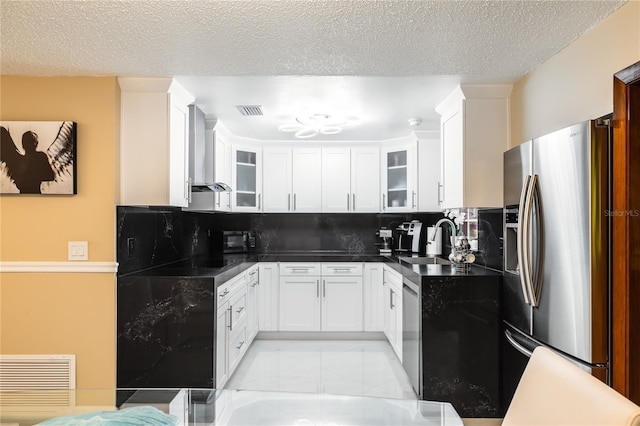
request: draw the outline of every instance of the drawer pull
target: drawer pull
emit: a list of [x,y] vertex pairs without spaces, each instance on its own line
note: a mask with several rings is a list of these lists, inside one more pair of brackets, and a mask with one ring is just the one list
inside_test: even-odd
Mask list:
[[240,349],[244,344],[246,342],[242,341],[237,347],[236,345],[236,349],[240,350]]
[[227,290],[226,288],[225,291],[219,295],[219,297],[223,297],[227,295],[229,292],[228,288]]
[[237,315],[238,314],[241,313],[244,309],[246,307],[242,306],[236,310]]

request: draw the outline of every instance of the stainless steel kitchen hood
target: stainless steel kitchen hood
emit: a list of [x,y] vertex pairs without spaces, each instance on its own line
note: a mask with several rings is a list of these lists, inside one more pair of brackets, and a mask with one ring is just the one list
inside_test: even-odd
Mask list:
[[231,191],[230,186],[222,182],[215,182],[215,137],[211,135],[206,134],[204,113],[195,105],[189,105],[189,174],[192,184],[192,188],[198,187],[200,192],[207,189],[216,192],[227,192]]

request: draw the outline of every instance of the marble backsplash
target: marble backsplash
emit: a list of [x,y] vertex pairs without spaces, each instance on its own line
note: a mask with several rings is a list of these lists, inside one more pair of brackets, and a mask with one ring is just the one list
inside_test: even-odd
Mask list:
[[427,225],[434,224],[443,214],[436,213],[393,214],[277,214],[223,213],[209,213],[185,212],[177,208],[159,207],[117,206],[117,260],[119,264],[119,275],[126,274],[209,253],[211,230],[256,230],[256,251],[260,254],[272,254],[298,252],[335,252],[353,254],[378,253],[376,231],[383,227],[394,229],[403,222],[418,220]]
[[[418,220],[426,226],[433,224],[444,215],[437,213],[394,214],[278,214],[216,213],[185,212],[178,208],[156,207],[117,206],[117,260],[119,264],[119,275],[126,274],[209,253],[211,230],[256,230],[256,251],[260,254],[278,254],[296,252],[324,252],[356,254],[376,253],[378,249],[376,231],[383,227],[394,229],[403,222]],[[478,247],[476,264],[502,270],[502,209],[479,209],[478,214]],[[450,246],[446,243],[442,250],[445,257],[449,251]],[[444,242],[449,242],[446,228]]]

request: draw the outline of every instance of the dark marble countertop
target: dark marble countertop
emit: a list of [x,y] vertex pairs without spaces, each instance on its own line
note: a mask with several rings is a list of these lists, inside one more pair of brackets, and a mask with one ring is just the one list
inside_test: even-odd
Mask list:
[[452,265],[412,264],[404,261],[394,255],[381,255],[377,253],[366,253],[356,254],[336,252],[291,252],[287,253],[257,254],[249,253],[201,256],[134,273],[126,276],[164,276],[210,278],[214,280],[216,285],[220,285],[259,262],[383,262],[413,282],[420,283],[423,277],[455,277],[500,276],[501,272],[476,265],[472,265],[467,273],[458,272]]

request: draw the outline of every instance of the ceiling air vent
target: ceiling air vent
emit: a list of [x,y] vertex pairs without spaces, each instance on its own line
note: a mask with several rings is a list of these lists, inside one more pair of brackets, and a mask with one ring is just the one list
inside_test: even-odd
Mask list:
[[236,107],[238,108],[238,109],[243,116],[263,116],[264,112],[261,105],[241,105]]

